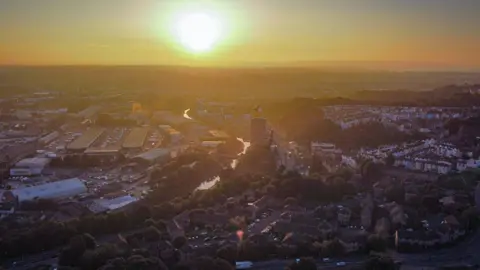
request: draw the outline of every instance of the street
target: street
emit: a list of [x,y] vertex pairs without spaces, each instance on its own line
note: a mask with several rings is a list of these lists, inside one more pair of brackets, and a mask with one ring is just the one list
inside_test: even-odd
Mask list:
[[394,260],[402,261],[404,265],[421,266],[428,266],[437,267],[449,264],[458,264],[462,263],[471,264],[480,264],[480,256],[478,256],[478,250],[480,250],[480,231],[477,231],[475,234],[453,247],[424,253],[410,254],[404,254],[395,252],[391,252],[390,254]]

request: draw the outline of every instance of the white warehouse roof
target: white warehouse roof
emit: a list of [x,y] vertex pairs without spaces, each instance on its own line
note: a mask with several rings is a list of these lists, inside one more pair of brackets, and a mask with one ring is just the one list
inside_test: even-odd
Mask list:
[[94,201],[94,203],[90,206],[90,210],[94,212],[101,212],[105,211],[118,209],[123,207],[131,203],[138,201],[138,199],[129,195],[125,195],[127,196],[123,196],[111,199],[99,199]]
[[20,188],[11,190],[14,195],[18,197],[19,201],[24,201],[33,200],[37,198],[48,199],[56,199],[65,198],[73,196],[87,192],[87,188],[81,180],[77,178],[68,179],[54,182],[47,183],[35,186]]
[[15,167],[44,167],[49,164],[51,160],[49,158],[39,157],[35,157],[33,158],[29,158],[23,159],[16,163]]

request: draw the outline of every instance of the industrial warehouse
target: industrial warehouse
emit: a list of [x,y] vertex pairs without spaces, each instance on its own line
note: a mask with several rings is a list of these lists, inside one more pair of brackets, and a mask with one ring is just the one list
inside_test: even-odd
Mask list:
[[125,149],[140,149],[144,146],[146,138],[149,132],[149,128],[147,127],[142,127],[138,128],[135,128],[128,134],[123,143],[122,146]]
[[25,201],[31,201],[37,199],[59,199],[66,198],[78,195],[87,192],[87,188],[81,180],[77,178],[68,179],[59,181],[40,184],[27,187],[22,187],[17,189],[9,190],[0,190],[0,198],[13,198],[7,194],[10,194],[20,202]]
[[86,150],[88,148],[105,132],[105,128],[98,128],[94,127],[96,128],[91,128],[89,129],[79,137],[70,144],[67,146],[67,150],[74,152],[82,152]]
[[40,175],[46,166],[50,163],[51,159],[42,157],[35,157],[33,158],[28,158],[21,160],[20,161],[16,163],[14,167],[10,169],[10,175],[15,176],[21,176]]

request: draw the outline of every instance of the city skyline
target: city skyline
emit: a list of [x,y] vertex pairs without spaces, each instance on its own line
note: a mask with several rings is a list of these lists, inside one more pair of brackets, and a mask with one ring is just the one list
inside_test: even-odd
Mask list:
[[[352,0],[326,1],[321,0],[273,1],[188,1],[144,0],[135,2],[124,0],[68,2],[53,0],[38,1],[21,0],[0,2],[0,31],[5,35],[0,47],[0,65],[178,65],[201,66],[259,66],[318,65],[392,69],[478,70],[480,66],[480,56],[474,51],[480,47],[480,18],[475,14],[480,8],[480,2],[473,0],[406,1]],[[216,14],[224,30],[223,35],[212,51],[205,54],[190,53],[179,47],[177,42],[170,32],[172,25],[172,18],[188,10],[204,10]]]

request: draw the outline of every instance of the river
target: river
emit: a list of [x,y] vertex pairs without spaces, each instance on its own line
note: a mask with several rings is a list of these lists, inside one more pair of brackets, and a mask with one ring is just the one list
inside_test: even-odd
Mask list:
[[188,113],[190,110],[191,109],[186,109],[184,112],[183,117],[187,119],[193,120],[193,118],[191,118],[188,114]]
[[[231,168],[234,169],[235,169],[238,164],[239,160],[239,157],[247,152],[247,151],[250,146],[250,142],[246,141],[245,141],[241,138],[237,138],[237,140],[241,141],[243,144],[243,148],[242,152],[238,154],[238,158],[234,159],[231,163]],[[208,181],[203,182],[201,185],[196,188],[196,190],[205,190],[209,189],[215,185],[219,180],[220,182],[220,176],[217,176]]]
[[[247,151],[251,144],[250,142],[246,141],[241,138],[237,137],[237,140],[241,141],[243,145],[242,153],[241,151],[238,155],[238,158],[232,160],[231,164],[230,164],[232,169],[235,169],[238,164],[240,156],[244,155]],[[220,176],[217,176],[208,181],[203,182],[201,185],[196,188],[196,190],[205,190],[209,189],[215,185],[219,180],[220,182]],[[187,119],[193,120],[193,118],[188,115],[190,109],[186,109],[184,112],[183,117]]]

